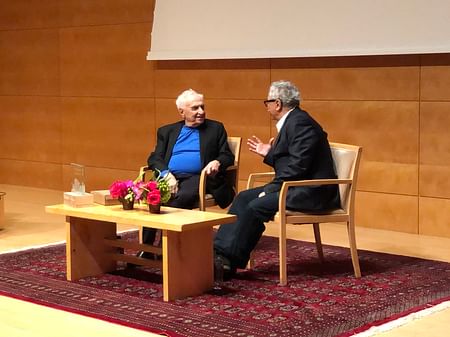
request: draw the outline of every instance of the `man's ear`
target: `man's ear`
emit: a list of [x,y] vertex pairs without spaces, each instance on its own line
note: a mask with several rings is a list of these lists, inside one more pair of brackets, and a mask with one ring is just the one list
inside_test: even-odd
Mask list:
[[184,113],[183,109],[179,108],[178,111],[183,119],[184,119]]
[[276,111],[281,111],[283,107],[283,105],[281,101],[276,101],[280,103],[277,104]]

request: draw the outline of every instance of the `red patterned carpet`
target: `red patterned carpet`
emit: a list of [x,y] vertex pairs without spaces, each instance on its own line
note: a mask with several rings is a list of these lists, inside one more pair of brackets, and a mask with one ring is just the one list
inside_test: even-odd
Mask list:
[[[241,271],[236,279],[226,282],[222,290],[196,297],[168,303],[162,302],[162,291],[161,278],[157,271],[139,269],[121,269],[117,273],[83,279],[77,282],[65,281],[65,246],[60,245],[0,255],[0,294],[17,298],[157,333],[165,333],[170,336],[239,336],[243,337],[336,336],[346,336],[369,327],[450,299],[450,264],[442,262],[364,251],[359,251],[363,278],[354,279],[348,249],[324,245],[326,263],[320,264],[313,244],[300,241],[288,241],[289,283],[287,287],[278,286],[277,243],[276,239],[264,237],[258,247],[255,271]],[[136,237],[136,233],[127,234],[131,240]]]

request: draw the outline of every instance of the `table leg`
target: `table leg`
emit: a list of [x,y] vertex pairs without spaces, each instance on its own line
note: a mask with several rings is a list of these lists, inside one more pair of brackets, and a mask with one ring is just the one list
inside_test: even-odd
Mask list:
[[214,275],[213,277],[213,247],[212,243],[213,233],[212,228],[204,228],[193,231],[177,232],[163,230],[163,297],[164,301],[168,301],[186,297],[199,295],[213,288]]
[[103,242],[103,238],[115,238],[117,232],[116,223],[108,222],[72,217],[67,217],[66,224],[66,241],[67,239],[66,249],[67,279],[73,281],[84,277],[97,275],[116,270],[116,263],[109,254],[114,252],[116,248],[106,246]]

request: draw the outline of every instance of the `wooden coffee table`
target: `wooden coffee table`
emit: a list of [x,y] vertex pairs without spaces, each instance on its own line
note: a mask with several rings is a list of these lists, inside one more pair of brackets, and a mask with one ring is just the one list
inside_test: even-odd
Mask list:
[[[214,283],[213,246],[213,226],[231,223],[236,221],[236,216],[228,214],[166,207],[161,207],[161,214],[150,214],[146,206],[138,206],[133,210],[123,210],[121,205],[107,206],[97,205],[75,208],[63,204],[46,206],[46,212],[66,216],[66,233],[67,243],[66,248],[67,280],[76,280],[84,277],[98,275],[116,270],[118,260],[144,265],[162,267],[163,281],[163,301],[168,301],[201,294],[211,289]],[[158,248],[136,242],[130,242],[119,238],[117,232],[117,223],[158,229],[162,229],[162,248]],[[124,249],[153,252],[162,254],[162,261],[157,261],[142,259],[135,256],[123,254]]]

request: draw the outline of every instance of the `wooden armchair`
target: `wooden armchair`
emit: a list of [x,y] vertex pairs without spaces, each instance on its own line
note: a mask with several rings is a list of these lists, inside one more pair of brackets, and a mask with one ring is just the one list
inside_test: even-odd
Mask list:
[[[235,158],[234,165],[228,166],[226,174],[226,178],[233,187],[236,193],[238,192],[239,168],[240,150],[242,138],[240,137],[228,137],[228,144],[232,153],[233,153]],[[211,207],[216,205],[216,202],[211,194],[206,193],[206,180],[207,176],[204,170],[202,170],[200,178],[199,187],[199,210],[204,211],[206,210],[206,207]]]
[[[237,193],[238,187],[238,180],[240,152],[241,142],[242,141],[241,137],[228,137],[227,140],[231,151],[235,157],[234,165],[228,166],[226,174],[226,178],[236,191]],[[211,194],[206,194],[206,180],[207,176],[204,170],[202,170],[200,178],[199,187],[199,202],[198,206],[201,211],[205,211],[206,207],[216,206],[216,202]],[[140,174],[145,181],[145,172],[149,170],[149,166],[144,166],[140,168]]]
[[[279,202],[279,212],[275,215],[275,220],[279,225],[279,261],[280,285],[287,285],[286,237],[286,224],[313,224],[314,233],[318,254],[321,261],[323,260],[323,254],[319,224],[327,222],[346,222],[351,256],[355,277],[359,278],[361,275],[356,243],[354,217],[356,185],[362,148],[358,146],[335,143],[330,143],[330,145],[337,175],[337,179],[327,179],[292,181],[284,182],[280,191]],[[289,187],[297,186],[318,185],[327,185],[330,184],[339,184],[339,188],[341,203],[341,208],[328,212],[321,212],[320,214],[291,211],[286,209],[286,196]],[[274,176],[273,172],[267,173],[258,173],[250,174],[248,179],[247,188],[252,188],[259,180]],[[248,268],[251,268],[253,262],[251,257]]]

